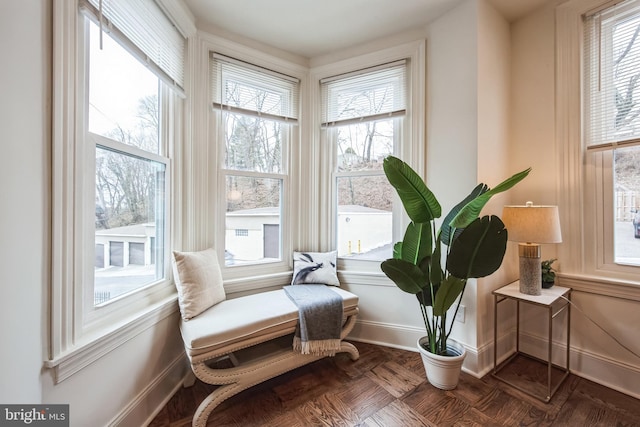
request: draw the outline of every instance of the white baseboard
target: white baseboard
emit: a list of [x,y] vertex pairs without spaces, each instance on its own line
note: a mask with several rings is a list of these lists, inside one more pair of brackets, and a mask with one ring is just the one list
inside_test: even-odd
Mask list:
[[362,320],[357,320],[353,329],[346,339],[351,340],[380,345],[395,348],[411,351],[417,351],[416,344],[418,339],[426,334],[423,329],[387,323]]
[[[570,353],[570,369],[571,373],[636,398],[640,398],[640,368],[611,358],[571,346]],[[417,351],[416,346],[417,339],[425,334],[421,328],[408,327],[401,325],[367,321],[358,321],[348,339],[412,351]],[[463,367],[463,371],[475,377],[480,378],[492,371],[494,362],[493,355],[493,341],[476,348],[471,348],[466,344],[467,354]],[[520,343],[520,350],[542,359],[546,359],[547,342],[545,338],[521,332]],[[506,359],[515,349],[515,327],[498,337],[498,364]],[[552,352],[554,363],[564,367],[566,343],[554,342]]]
[[[640,400],[640,367],[624,363],[607,356],[601,355],[582,349],[571,346],[570,351],[570,372],[576,375],[633,397]],[[547,340],[542,337],[521,333],[520,348],[524,352],[546,360]],[[553,342],[552,353],[554,362],[564,367],[564,360],[566,349],[566,343]]]
[[[424,329],[380,322],[364,321],[358,320],[354,328],[347,338],[347,340],[351,340],[368,343],[417,352],[417,340],[421,337],[425,335]],[[462,343],[461,344],[467,349],[467,355],[463,364],[462,370],[472,375],[477,377],[476,371],[476,367],[478,363],[479,356],[477,351]]]
[[[186,356],[184,352],[182,352],[146,387],[115,417],[108,424],[109,427],[134,427],[145,426],[149,424],[168,402],[178,389],[181,387],[186,374],[189,368]],[[150,408],[154,408],[150,413]]]

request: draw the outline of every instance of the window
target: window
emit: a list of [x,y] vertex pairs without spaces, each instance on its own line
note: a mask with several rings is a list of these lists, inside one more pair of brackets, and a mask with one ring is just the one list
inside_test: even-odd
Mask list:
[[384,157],[398,152],[402,135],[404,117],[407,111],[406,98],[406,61],[402,60],[356,72],[323,79],[321,83],[322,101],[322,125],[325,129],[327,139],[333,150],[332,183],[335,189],[334,211],[335,233],[335,243],[339,257],[360,260],[380,260],[392,257],[393,225],[392,203],[394,192],[386,178],[382,166]]
[[281,225],[289,222],[284,207],[290,193],[289,170],[289,148],[296,137],[298,110],[299,80],[295,78],[218,54],[211,54],[211,72],[212,106],[215,114],[216,130],[216,146],[219,150],[221,161],[219,180],[222,186],[216,205],[220,207],[219,217],[224,219],[224,243],[224,250],[226,267],[283,263],[285,253],[291,253],[290,235]]
[[622,2],[613,6],[585,16],[585,51],[584,56],[585,84],[584,109],[585,125],[584,129],[588,185],[585,199],[588,206],[596,209],[593,216],[586,216],[595,224],[594,233],[587,233],[586,246],[596,248],[595,263],[596,269],[603,273],[609,271],[613,272],[636,271],[640,264],[640,162],[640,106],[637,102],[640,96],[640,0]]
[[[60,381],[116,346],[156,316],[142,316],[151,313],[168,315],[173,310],[174,288],[169,279],[170,217],[171,187],[171,156],[180,125],[178,121],[183,82],[186,39],[153,0],[126,2],[110,0],[80,0],[55,6],[54,31],[61,36],[54,45],[54,62],[63,67],[54,67],[53,232],[52,329],[50,359],[47,366],[56,368],[56,381]],[[108,334],[111,339],[99,341]]]
[[95,255],[101,261],[95,265],[93,293],[102,295],[101,304],[165,278],[165,255],[166,209],[165,189],[168,160],[165,147],[160,140],[159,79],[108,35],[104,34],[100,48],[100,31],[97,24],[87,20],[89,53],[87,72],[89,76],[88,95],[88,127],[85,140],[95,152],[95,246],[100,252]]

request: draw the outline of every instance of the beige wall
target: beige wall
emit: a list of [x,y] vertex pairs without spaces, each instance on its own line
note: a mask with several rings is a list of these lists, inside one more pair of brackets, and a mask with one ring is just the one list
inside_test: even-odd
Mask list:
[[49,227],[47,214],[49,205],[49,165],[48,156],[50,117],[49,76],[50,2],[45,0],[24,2],[0,1],[0,51],[3,57],[0,75],[2,94],[0,101],[0,122],[2,130],[2,154],[0,158],[0,242],[0,270],[2,274],[2,296],[0,300],[0,371],[3,385],[0,389],[0,403],[39,402],[42,398],[40,372],[46,353],[47,321],[48,239]]
[[[508,22],[486,1],[480,1],[478,9],[479,30],[478,35],[478,136],[478,182],[483,182],[492,187],[508,177],[529,166],[518,167],[510,161],[511,140],[509,134],[511,118],[510,109],[510,77],[511,71],[510,28]],[[495,273],[485,278],[478,279],[475,291],[475,308],[474,317],[476,321],[475,336],[475,347],[478,354],[478,361],[474,371],[478,373],[484,373],[492,352],[490,348],[493,341],[493,299],[491,291],[513,280],[516,274],[508,255],[501,268]],[[513,190],[493,197],[483,210],[483,215],[501,215],[503,206],[512,202]]]
[[[427,40],[427,146],[427,184],[434,193],[442,206],[443,217],[477,185],[478,127],[478,86],[479,50],[478,41],[479,23],[477,18],[478,1],[466,1],[430,25]],[[451,337],[464,344],[471,351],[476,348],[475,281],[468,282],[463,303],[466,307],[465,323],[455,322]],[[465,369],[474,370],[472,358],[465,361]]]

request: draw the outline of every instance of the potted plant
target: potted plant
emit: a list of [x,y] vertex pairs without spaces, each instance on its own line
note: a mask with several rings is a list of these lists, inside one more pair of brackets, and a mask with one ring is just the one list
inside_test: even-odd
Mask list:
[[[511,188],[527,176],[530,169],[515,174],[492,189],[481,183],[446,215],[440,228],[436,229],[435,219],[441,217],[441,206],[422,178],[406,163],[396,157],[390,156],[384,159],[383,166],[387,179],[397,192],[411,221],[406,230],[403,240],[394,244],[393,257],[382,262],[381,267],[384,273],[403,291],[416,295],[424,322],[427,335],[418,341],[429,381],[439,388],[450,389],[456,387],[464,355],[464,347],[448,339],[454,323],[447,318],[448,310],[457,302],[453,319],[457,313],[468,278],[486,277],[496,271],[501,264],[506,250],[507,230],[498,216],[479,217],[480,211],[492,196]],[[431,372],[431,356],[435,357],[438,366],[450,359],[460,359],[452,371],[453,377],[450,381],[436,376],[436,372]]]
[[546,289],[550,288],[554,285],[556,274],[556,270],[551,265],[558,259],[551,259],[549,260],[545,260],[541,262],[542,280],[542,287]]

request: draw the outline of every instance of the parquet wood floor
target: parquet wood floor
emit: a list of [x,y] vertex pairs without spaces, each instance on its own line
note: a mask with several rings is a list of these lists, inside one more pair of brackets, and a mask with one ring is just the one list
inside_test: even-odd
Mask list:
[[[458,387],[451,391],[437,390],[426,381],[421,359],[418,353],[356,342],[361,355],[358,361],[353,362],[344,354],[324,359],[282,375],[236,395],[215,409],[209,419],[208,426],[280,427],[339,426],[386,427],[443,426],[640,426],[640,400],[631,397],[573,375],[569,376],[548,404],[522,393],[488,375],[481,379],[462,373]],[[151,427],[189,427],[196,407],[214,387],[198,381],[193,387],[180,389],[150,424]],[[538,374],[539,366],[524,358],[515,364],[513,374],[524,378],[533,377]]]

